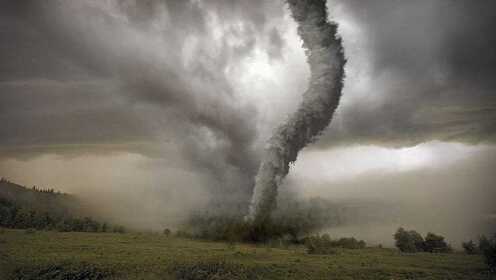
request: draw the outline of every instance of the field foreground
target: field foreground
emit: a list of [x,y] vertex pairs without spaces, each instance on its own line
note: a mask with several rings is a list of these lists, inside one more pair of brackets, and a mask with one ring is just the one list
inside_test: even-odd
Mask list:
[[184,239],[157,234],[145,233],[88,233],[30,232],[22,230],[0,230],[0,279],[243,279],[489,279],[481,256],[458,254],[433,254],[427,253],[403,254],[393,249],[370,248],[358,250],[338,250],[334,255],[308,255],[303,247],[277,248],[243,244],[232,244]]

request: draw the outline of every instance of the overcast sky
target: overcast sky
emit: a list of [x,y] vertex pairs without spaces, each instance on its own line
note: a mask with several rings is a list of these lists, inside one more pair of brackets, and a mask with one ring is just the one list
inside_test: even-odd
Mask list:
[[[48,1],[0,0],[0,175],[25,184],[49,185],[74,193],[89,194],[102,193],[143,208],[134,193],[150,199],[144,211],[148,216],[175,215],[182,210],[201,206],[209,200],[228,195],[243,199],[249,196],[262,150],[273,129],[295,109],[307,84],[309,70],[296,27],[283,1],[243,0],[140,1],[122,0]],[[345,88],[335,118],[320,140],[303,152],[288,178],[290,185],[306,195],[331,197],[377,193],[367,178],[390,176],[399,189],[415,188],[414,174],[428,170],[440,170],[429,175],[433,188],[456,184],[461,196],[475,189],[481,192],[494,191],[495,176],[490,167],[495,165],[496,115],[496,2],[491,0],[422,0],[416,1],[384,0],[370,1],[348,0],[328,0],[330,18],[338,23],[347,58]],[[445,180],[461,170],[469,170],[460,181]],[[391,201],[412,195],[398,191]],[[426,191],[424,183],[418,183],[418,194]],[[482,207],[488,215],[494,210]]]

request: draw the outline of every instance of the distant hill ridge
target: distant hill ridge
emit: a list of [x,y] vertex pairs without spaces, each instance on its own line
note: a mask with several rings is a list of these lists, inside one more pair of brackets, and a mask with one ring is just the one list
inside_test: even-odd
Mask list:
[[35,228],[41,230],[76,231],[92,232],[109,231],[121,232],[125,229],[121,226],[116,226],[110,227],[108,223],[97,221],[89,217],[89,212],[80,199],[75,196],[50,189],[46,189],[35,187],[30,188],[11,182],[4,178],[0,178],[0,226],[10,228]]
[[35,187],[29,188],[12,182],[4,178],[0,178],[0,199],[5,200],[18,206],[32,209],[37,211],[48,212],[54,214],[69,215],[83,214],[81,202],[74,196],[56,191],[53,189],[46,189]]

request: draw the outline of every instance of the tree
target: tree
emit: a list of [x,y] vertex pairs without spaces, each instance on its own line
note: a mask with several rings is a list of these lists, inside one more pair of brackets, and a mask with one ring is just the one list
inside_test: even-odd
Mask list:
[[82,222],[83,224],[83,231],[88,232],[96,232],[99,230],[100,226],[100,224],[92,219],[88,217],[85,217]]
[[307,253],[310,254],[324,254],[322,255],[334,254],[337,252],[333,246],[332,241],[329,236],[330,235],[325,234],[322,236],[317,235],[313,236],[310,236],[306,238],[304,244],[307,249]]
[[401,251],[411,253],[422,251],[424,250],[424,241],[421,235],[417,232],[412,230],[408,231],[401,227],[400,227],[394,235],[395,243],[396,247]]
[[116,225],[114,225],[112,229],[113,232],[116,233],[125,233],[126,229],[122,226]]
[[429,232],[426,236],[425,238],[424,245],[424,250],[431,253],[436,252],[451,252],[452,250],[450,246],[446,243],[443,236],[434,234]]
[[335,248],[354,249],[362,249],[366,247],[366,243],[362,240],[358,240],[353,237],[346,238],[346,237],[335,240],[331,239],[328,234],[324,234],[320,236],[318,235],[313,236],[309,236],[304,239],[304,244],[307,248],[307,252],[310,254],[332,254],[336,253]]
[[13,223],[14,227],[23,229],[28,228],[31,226],[30,219],[31,221],[31,214],[29,210],[22,208],[21,208],[16,212]]
[[480,251],[482,252],[486,249],[490,247],[490,241],[485,235],[481,235],[479,239],[479,246],[478,246]]
[[469,242],[462,242],[462,246],[466,254],[473,255],[473,254],[477,254],[479,251],[477,247],[476,246],[475,242],[474,242],[471,240],[467,241]]
[[479,241],[479,247],[484,257],[486,263],[491,273],[496,273],[496,234],[490,239],[482,235]]

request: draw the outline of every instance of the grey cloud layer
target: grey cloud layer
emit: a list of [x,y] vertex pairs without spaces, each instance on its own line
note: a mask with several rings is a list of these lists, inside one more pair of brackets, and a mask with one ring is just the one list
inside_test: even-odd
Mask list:
[[[5,1],[0,1],[0,119],[4,128],[0,133],[0,156],[16,156],[79,150],[129,150],[152,154],[166,141],[181,146],[186,155],[199,162],[215,157],[221,162],[254,170],[258,156],[252,151],[257,132],[253,121],[256,117],[257,104],[248,105],[240,103],[225,69],[234,67],[257,47],[263,48],[272,59],[283,59],[284,39],[277,26],[270,26],[270,20],[284,16],[283,4],[277,1],[109,1]],[[496,70],[494,1],[355,1],[329,0],[331,16],[336,20],[349,20],[361,30],[358,38],[349,38],[345,23],[340,30],[349,56],[344,99],[328,132],[318,144],[325,147],[339,143],[375,143],[383,145],[408,145],[435,139],[473,142],[493,142],[495,138],[496,103],[494,75]],[[362,80],[361,67],[366,68],[365,78],[371,80],[365,88],[354,86]],[[211,42],[217,31],[220,37],[217,43]],[[212,20],[220,29],[213,31]]]
[[0,121],[3,125],[0,134],[0,157],[24,157],[45,153],[99,153],[123,150],[142,153],[148,156],[168,158],[167,148],[179,151],[188,163],[182,168],[208,174],[208,179],[203,184],[213,186],[222,192],[235,186],[237,191],[248,195],[257,162],[257,156],[253,143],[257,135],[253,122],[257,114],[255,107],[239,102],[225,71],[227,67],[235,65],[251,53],[260,39],[265,37],[275,58],[283,44],[276,29],[265,27],[271,15],[282,16],[282,4],[269,4],[264,1],[228,1],[224,3],[217,1],[165,1],[89,1],[1,1],[0,36],[1,62],[0,71]]
[[[205,2],[202,6],[184,1],[171,1],[167,3],[152,1],[140,1],[130,6],[123,1],[115,1],[113,6],[107,7],[91,1],[69,3],[65,2],[40,3],[36,1],[4,1],[2,11],[2,62],[0,72],[2,95],[2,116],[5,121],[17,127],[1,137],[3,144],[64,144],[68,142],[95,143],[107,141],[105,134],[117,141],[121,141],[126,133],[131,138],[148,139],[154,132],[142,128],[153,116],[142,116],[150,113],[148,109],[144,112],[137,109],[140,105],[165,108],[168,113],[181,120],[207,127],[220,136],[228,138],[232,145],[249,145],[255,132],[247,120],[256,112],[253,108],[237,106],[234,94],[223,71],[227,64],[234,63],[250,52],[259,32],[263,31],[264,5],[246,5],[230,1],[228,5],[221,5],[217,1]],[[202,44],[208,40],[206,18],[210,13],[215,13],[228,25],[241,18],[244,28],[240,34],[231,34],[237,30],[227,31],[221,35],[235,37],[242,41],[232,48],[224,38],[217,58],[199,50],[193,54],[192,63],[185,69],[181,52],[187,43],[188,36],[196,36]],[[76,134],[74,139],[57,138],[58,133],[67,133],[68,126],[74,126],[70,134]],[[30,127],[35,126],[43,130],[43,125],[48,126],[49,133],[35,134]],[[83,131],[84,137],[78,137],[78,127],[92,126],[95,131]],[[129,123],[129,130],[119,128],[119,123]],[[109,117],[107,121],[97,118],[98,113]],[[102,80],[99,88],[95,83],[94,79]],[[114,116],[122,121],[111,121]],[[44,117],[52,121],[44,123]],[[239,15],[246,15],[246,20]]]
[[[355,95],[360,96],[338,108],[337,120],[332,124],[326,139],[320,142],[323,146],[332,145],[337,142],[372,143],[383,145],[410,145],[434,139],[451,141],[478,142],[493,142],[496,138],[496,83],[494,79],[496,72],[496,19],[493,12],[496,8],[495,1],[396,1],[392,0],[372,1],[349,1],[333,0],[329,5],[339,7],[344,16],[335,14],[339,23],[340,18],[352,21],[360,31],[358,39],[347,37],[346,31],[343,35],[349,59],[345,89],[345,98]],[[363,79],[371,79],[366,88],[354,87]]]

